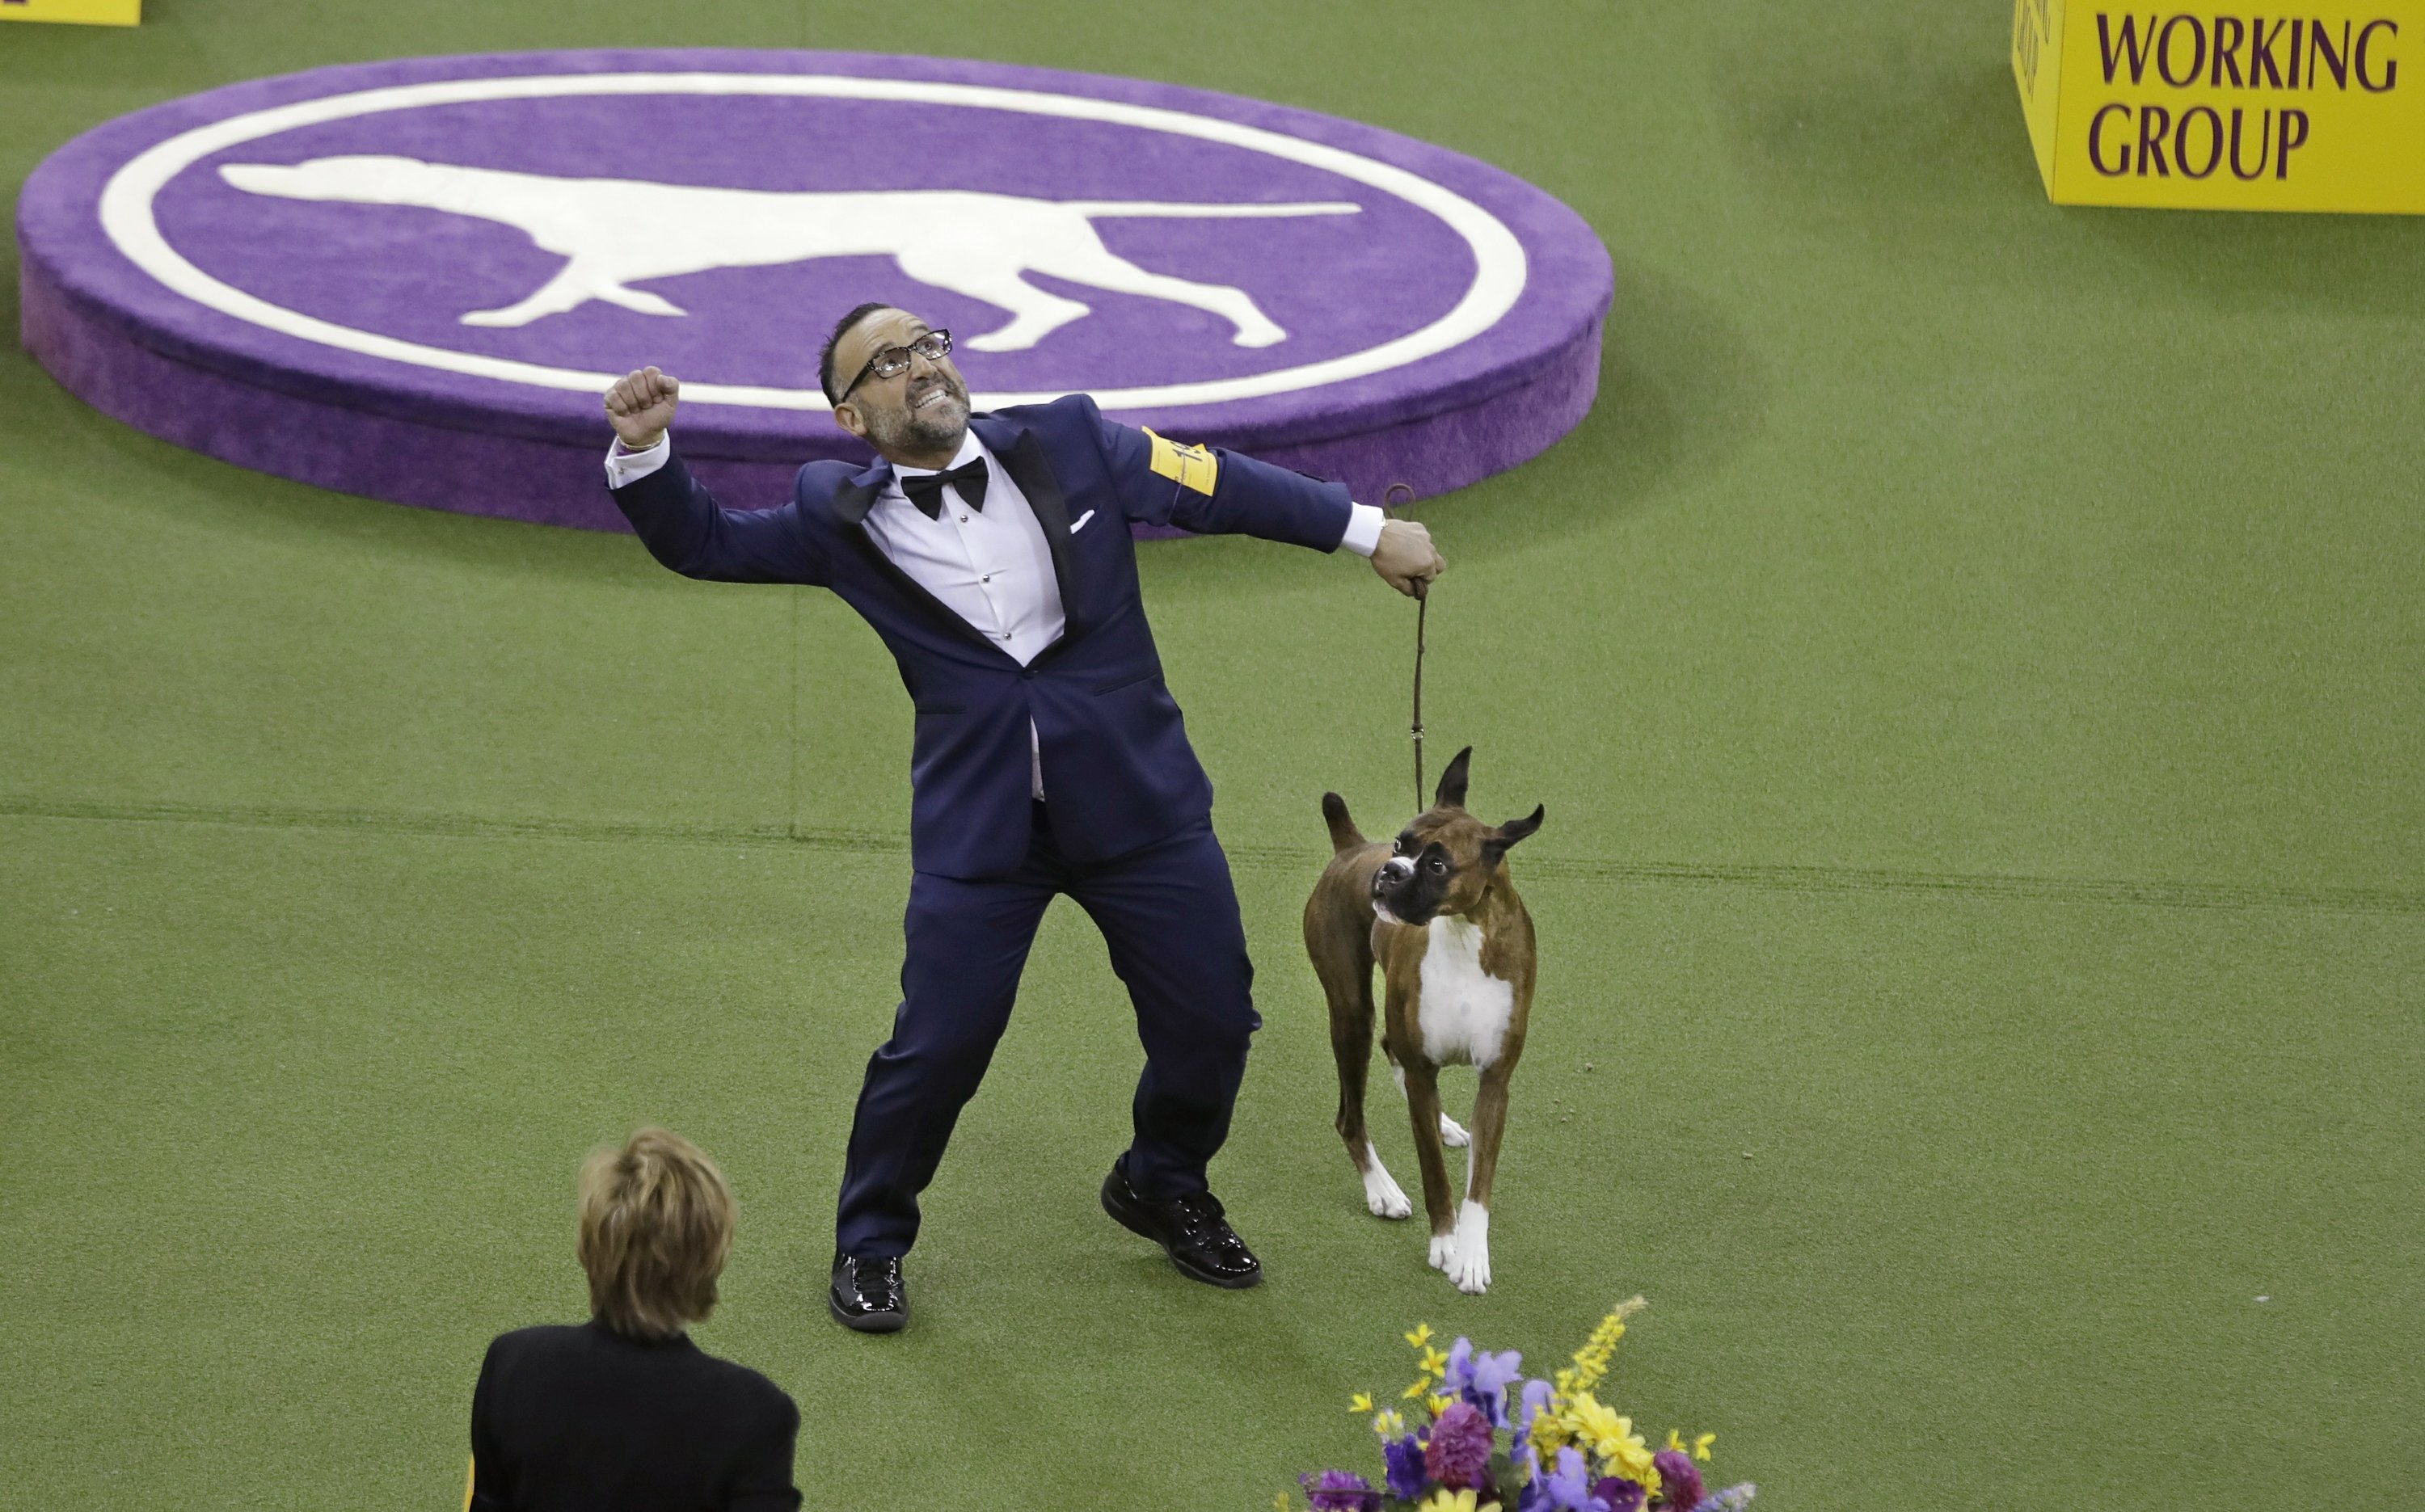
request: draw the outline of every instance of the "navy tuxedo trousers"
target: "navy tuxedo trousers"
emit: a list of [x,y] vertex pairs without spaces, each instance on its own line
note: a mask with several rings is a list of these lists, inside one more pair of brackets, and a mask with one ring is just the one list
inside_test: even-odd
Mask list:
[[966,879],[915,872],[905,924],[907,949],[893,1034],[870,1059],[849,1143],[837,1225],[837,1249],[863,1258],[904,1255],[914,1242],[920,1220],[918,1197],[932,1180],[962,1107],[977,1090],[1010,1016],[1020,978],[1042,915],[1054,895],[1067,894],[1089,914],[1108,943],[1113,967],[1130,991],[1147,1062],[1134,1094],[1127,1175],[1139,1194],[1164,1200],[1206,1189],[1206,1165],[1225,1141],[1252,1033],[1261,1024],[1251,1004],[1251,969],[1228,863],[1207,820],[1127,854],[1088,864],[1070,863],[1053,842],[1047,806],[1036,804],[1025,864],[1005,878]]

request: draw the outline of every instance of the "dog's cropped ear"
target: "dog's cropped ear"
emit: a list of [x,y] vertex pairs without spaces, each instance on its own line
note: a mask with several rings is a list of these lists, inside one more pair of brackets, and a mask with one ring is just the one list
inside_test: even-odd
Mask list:
[[1530,816],[1510,820],[1499,827],[1497,833],[1486,839],[1483,848],[1487,864],[1494,867],[1510,848],[1537,831],[1545,816],[1545,807],[1537,805]]
[[1467,799],[1469,761],[1472,748],[1469,746],[1461,750],[1443,772],[1436,792],[1436,805],[1463,807]]

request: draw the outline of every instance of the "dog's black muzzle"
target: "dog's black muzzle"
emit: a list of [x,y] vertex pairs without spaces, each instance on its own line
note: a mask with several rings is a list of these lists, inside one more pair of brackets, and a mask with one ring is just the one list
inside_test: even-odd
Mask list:
[[1413,860],[1404,856],[1391,856],[1375,873],[1372,889],[1372,899],[1382,915],[1401,924],[1419,927],[1427,924],[1438,907],[1437,890],[1429,886]]

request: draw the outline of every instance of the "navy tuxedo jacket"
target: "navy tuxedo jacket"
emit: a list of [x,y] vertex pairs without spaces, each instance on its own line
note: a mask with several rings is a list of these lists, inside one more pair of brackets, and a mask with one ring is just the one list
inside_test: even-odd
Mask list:
[[766,511],[723,509],[678,459],[613,494],[651,554],[671,570],[701,580],[824,585],[838,594],[872,625],[892,654],[914,705],[912,858],[917,869],[963,879],[1008,875],[1025,861],[1032,829],[1029,722],[1036,729],[1055,845],[1073,862],[1106,860],[1168,836],[1210,816],[1212,790],[1167,688],[1141,600],[1130,523],[1177,526],[1200,533],[1244,533],[1330,551],[1342,540],[1352,512],[1347,488],[1226,452],[1173,467],[1169,444],[1105,419],[1091,399],[1081,395],[972,418],[971,426],[1022,490],[1044,530],[1065,613],[1065,634],[1024,667],[884,557],[863,526],[866,513],[891,475],[889,463],[859,470],[841,461],[812,461],[798,471],[792,501]]

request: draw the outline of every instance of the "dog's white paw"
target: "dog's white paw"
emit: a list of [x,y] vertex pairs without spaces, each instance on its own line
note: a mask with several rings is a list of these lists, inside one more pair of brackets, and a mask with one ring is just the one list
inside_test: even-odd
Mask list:
[[1432,1268],[1451,1273],[1457,1260],[1457,1236],[1453,1232],[1445,1234],[1436,1233],[1430,1237],[1428,1262]]
[[1488,1210],[1469,1200],[1462,1204],[1456,1230],[1453,1236],[1453,1260],[1444,1269],[1460,1291],[1473,1296],[1486,1292],[1491,1279],[1488,1247]]
[[1383,1166],[1377,1153],[1368,1143],[1367,1165],[1361,1173],[1368,1207],[1374,1216],[1387,1219],[1404,1219],[1411,1215],[1411,1204],[1405,1194]]
[[1444,1146],[1451,1148],[1467,1148],[1470,1142],[1469,1132],[1443,1112],[1439,1119],[1440,1138]]

